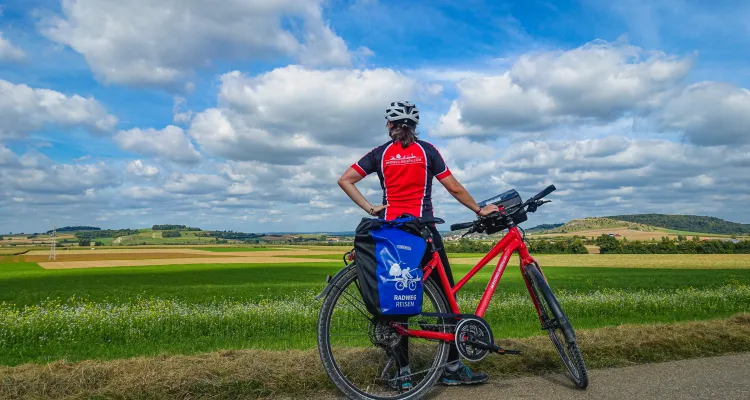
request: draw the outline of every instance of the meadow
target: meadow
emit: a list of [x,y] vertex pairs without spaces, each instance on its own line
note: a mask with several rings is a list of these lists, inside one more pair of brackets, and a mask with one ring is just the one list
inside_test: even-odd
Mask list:
[[[327,259],[331,262],[280,264],[214,264],[74,269],[42,269],[34,262],[0,262],[0,364],[45,363],[57,360],[114,359],[143,355],[204,353],[221,349],[309,349],[315,347],[315,323],[320,303],[312,298],[323,289],[326,276],[335,274],[343,265],[338,254],[294,256]],[[750,258],[733,255],[712,255],[699,259],[694,255],[672,255],[664,257],[618,255],[542,256],[538,257],[550,282],[577,330],[630,324],[664,323],[722,318],[750,311]],[[541,332],[517,265],[513,262],[506,271],[486,317],[493,327],[496,338],[523,338],[538,336]],[[475,308],[493,270],[490,266],[477,275],[459,294],[459,303],[466,311]],[[469,270],[477,254],[454,254],[454,275],[461,276]],[[716,269],[700,269],[700,265],[710,265]]]

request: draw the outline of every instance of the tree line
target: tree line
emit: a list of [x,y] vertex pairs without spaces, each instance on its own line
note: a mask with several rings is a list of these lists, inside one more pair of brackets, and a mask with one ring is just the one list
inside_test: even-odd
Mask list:
[[659,241],[629,241],[625,239],[621,241],[613,237],[606,235],[602,235],[594,241],[600,248],[600,252],[604,254],[716,254],[750,254],[750,241],[746,240],[738,241],[737,242],[720,240],[701,240],[697,237],[688,240],[685,236],[680,235],[675,239],[664,237]]
[[[542,239],[533,239],[529,240],[527,246],[530,252],[541,254],[587,254],[588,252],[582,240],[578,238],[569,238],[565,239],[554,240]],[[463,238],[457,241],[450,241],[444,242],[444,247],[447,253],[486,253],[496,244]]]
[[126,236],[133,235],[139,235],[140,231],[133,229],[125,229],[111,230],[106,230],[77,232],[74,234],[76,238],[81,239],[90,239],[116,237]]
[[165,224],[162,224],[158,225],[154,225],[152,226],[152,230],[159,231],[172,231],[176,230],[191,231],[201,231],[201,229],[196,227],[189,227],[185,225]]
[[[88,226],[67,226],[65,227],[57,228],[56,231],[59,232],[85,231],[97,231],[102,229],[98,227]],[[50,234],[54,231],[53,230],[49,230],[45,233]]]
[[741,235],[750,234],[750,224],[744,224],[727,221],[714,217],[687,215],[645,214],[638,214],[636,215],[623,215],[607,217],[612,219],[649,225],[664,228],[682,231],[729,235],[734,234]]

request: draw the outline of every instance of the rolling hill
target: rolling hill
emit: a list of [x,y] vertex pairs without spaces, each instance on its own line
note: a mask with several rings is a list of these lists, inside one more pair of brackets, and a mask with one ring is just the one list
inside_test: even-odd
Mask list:
[[657,230],[657,228],[645,224],[630,222],[609,218],[592,217],[587,218],[576,219],[556,228],[544,231],[544,233],[552,234],[559,233],[570,233],[606,229],[622,228],[636,231],[649,232]]
[[671,230],[715,234],[730,235],[734,234],[739,235],[750,235],[750,224],[743,224],[724,220],[719,218],[713,217],[689,215],[645,214],[636,214],[634,215],[624,215],[605,217],[608,219],[631,223],[647,225]]

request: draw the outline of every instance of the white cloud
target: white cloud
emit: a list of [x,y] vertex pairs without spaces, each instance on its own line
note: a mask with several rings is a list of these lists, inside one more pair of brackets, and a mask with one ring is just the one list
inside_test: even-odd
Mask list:
[[151,156],[184,164],[194,164],[200,161],[200,155],[196,150],[182,129],[171,125],[161,130],[149,129],[144,130],[137,128],[125,131],[121,131],[116,134],[114,139],[122,149],[145,155]]
[[321,146],[314,142],[307,134],[295,133],[284,135],[280,134],[276,135],[246,120],[243,115],[231,110],[209,109],[195,115],[189,130],[189,135],[200,145],[202,150],[228,159],[249,161],[256,160],[281,164],[295,163],[321,151]]
[[171,193],[184,194],[206,194],[218,192],[223,192],[229,185],[224,179],[217,175],[205,174],[194,174],[192,173],[182,174],[177,173],[172,175],[168,181],[164,186],[165,190]]
[[[317,65],[350,65],[350,58],[346,44],[326,24],[321,15],[321,0],[231,0],[222,2],[219,8],[213,1],[201,0],[156,2],[148,0],[126,0],[120,1],[98,0],[76,1],[62,1],[62,15],[42,19],[40,26],[41,32],[53,41],[69,46],[84,56],[97,77],[106,82],[140,85],[172,85],[191,76],[195,69],[205,67],[217,60],[228,59],[253,60],[274,57],[298,57],[301,62]],[[285,27],[291,22],[292,28]]]
[[13,62],[20,61],[24,59],[26,55],[24,51],[18,47],[13,45],[9,40],[4,38],[2,32],[0,32],[0,62]]
[[160,188],[152,187],[144,187],[137,186],[133,187],[129,187],[122,190],[121,193],[128,198],[135,200],[157,200],[161,199],[164,200],[174,196],[174,195],[167,193],[164,189]]
[[42,165],[32,168],[25,168],[6,175],[4,180],[12,187],[26,193],[37,194],[43,197],[49,195],[78,195],[85,194],[92,189],[97,189],[119,185],[119,178],[115,171],[103,164],[70,165],[66,164],[54,164],[52,165]]
[[28,132],[41,129],[50,124],[55,124],[65,126],[82,126],[95,133],[107,132],[113,129],[118,122],[117,118],[107,113],[103,106],[93,98],[85,98],[78,95],[67,96],[59,92],[47,89],[32,88],[23,84],[14,84],[4,80],[0,80],[0,139],[23,137]]
[[156,176],[159,174],[159,170],[157,167],[146,165],[140,160],[135,160],[128,163],[126,170],[129,173],[139,177],[151,178]]
[[301,164],[307,157],[346,151],[354,146],[371,147],[387,140],[383,110],[393,99],[411,99],[423,88],[417,82],[395,71],[388,69],[360,70],[314,70],[298,66],[288,66],[254,77],[249,77],[237,71],[222,75],[218,107],[199,112],[192,121],[188,134],[206,151],[228,159],[248,161],[255,160],[279,164]]
[[189,123],[193,116],[193,112],[189,110],[182,111],[186,104],[186,99],[180,96],[174,96],[173,117],[173,122],[177,124],[184,124]]
[[527,54],[520,57],[507,72],[496,75],[464,79],[458,84],[459,98],[454,101],[448,113],[442,116],[436,134],[442,136],[458,136],[504,134],[520,131],[535,131],[544,130],[557,125],[588,120],[610,122],[629,112],[647,107],[658,100],[662,94],[675,87],[687,74],[692,64],[690,60],[673,57],[657,52],[650,52],[627,44],[596,41],[572,50]]
[[682,132],[690,142],[701,145],[722,145],[745,144],[750,143],[750,90],[716,82],[700,82],[687,87],[674,97],[669,99],[664,106],[656,115],[657,122],[660,129]]
[[11,150],[0,144],[0,167],[6,168],[16,166],[20,166],[21,164],[18,158]]

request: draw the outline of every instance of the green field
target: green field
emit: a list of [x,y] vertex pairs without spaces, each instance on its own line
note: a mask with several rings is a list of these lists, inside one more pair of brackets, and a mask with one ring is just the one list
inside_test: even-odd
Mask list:
[[[0,263],[0,364],[15,365],[27,362],[41,363],[61,359],[71,361],[94,358],[108,359],[161,353],[188,354],[229,348],[300,349],[315,347],[315,323],[320,303],[312,299],[323,288],[326,275],[337,273],[343,263],[333,261],[329,263],[284,265],[232,264],[177,265],[145,267],[45,270],[32,263]],[[668,322],[719,318],[750,310],[750,269],[607,268],[566,266],[547,268],[545,273],[576,328],[591,328],[632,323]],[[492,325],[497,338],[526,337],[540,334],[538,323],[518,268],[508,267],[486,317]],[[487,283],[493,268],[486,268],[460,293],[459,302],[466,312],[474,309]],[[454,273],[461,277],[471,266],[454,264]]]

